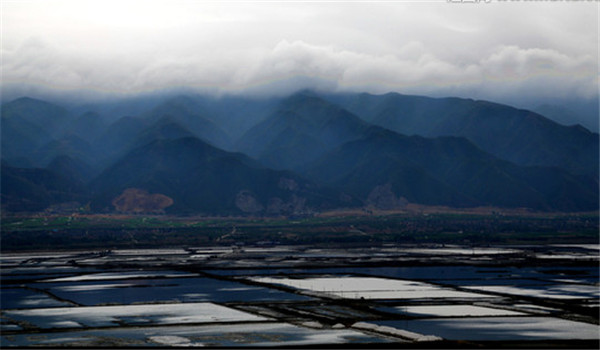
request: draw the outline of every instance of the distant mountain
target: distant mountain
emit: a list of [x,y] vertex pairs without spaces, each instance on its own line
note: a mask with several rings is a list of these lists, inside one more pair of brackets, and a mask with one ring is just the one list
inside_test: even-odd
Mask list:
[[46,169],[67,179],[73,182],[80,183],[82,186],[90,180],[91,180],[95,173],[95,169],[85,162],[77,158],[74,158],[67,155],[60,155],[52,159],[46,168]]
[[208,113],[206,117],[212,121],[231,136],[233,143],[237,142],[248,130],[275,112],[282,99],[280,98],[255,98],[232,96],[225,96],[215,99],[202,98],[200,103]]
[[51,141],[46,144],[41,146],[30,154],[30,158],[36,164],[45,167],[56,157],[63,155],[83,160],[85,162],[94,162],[97,156],[96,152],[88,142],[75,135],[70,134],[63,137]]
[[76,118],[64,108],[44,101],[28,98],[21,98],[2,105],[2,157],[11,163],[25,165],[33,167],[44,167],[55,157],[61,155],[67,155],[88,161],[94,159],[96,155],[89,142],[103,127],[103,123],[95,113],[89,113]]
[[[109,125],[124,116],[139,116],[152,115],[155,121],[171,113],[168,105],[180,105],[177,109],[187,110],[186,114],[195,114],[211,122],[229,137],[231,142],[235,142],[242,134],[274,111],[274,107],[280,102],[281,98],[277,97],[260,97],[226,96],[216,97],[194,94],[154,94],[145,96],[130,97],[116,100],[86,104],[74,107],[73,114],[80,115],[92,111],[99,114]],[[188,127],[185,123],[178,121],[183,126]],[[204,137],[198,134],[199,139]]]
[[539,105],[531,110],[563,125],[570,126],[582,125],[593,132],[598,133],[600,120],[599,115],[599,108],[598,104],[591,101],[577,101],[582,103],[565,105],[550,103]]
[[[23,119],[6,117],[3,113],[0,124],[1,130],[1,146],[2,158],[11,161],[20,158],[29,158],[36,149],[42,145],[51,141],[52,137],[44,128]],[[32,163],[30,160],[25,163]]]
[[341,204],[339,200],[311,183],[289,172],[272,170],[263,167],[255,161],[240,153],[231,153],[216,148],[196,138],[189,137],[175,140],[159,140],[132,151],[102,173],[91,185],[95,197],[94,206],[97,210],[113,210],[111,203],[128,189],[138,189],[170,198],[174,203],[165,210],[169,212],[184,213],[188,212],[219,213],[285,214],[302,213],[327,207],[331,208]]
[[51,205],[68,202],[86,201],[86,190],[81,183],[72,180],[55,173],[49,170],[36,168],[31,169],[15,168],[2,163],[1,172],[1,189],[2,209],[4,212],[19,211],[42,211]]
[[40,100],[24,97],[1,105],[1,130],[2,158],[9,159],[27,156],[39,147],[51,141],[67,123],[69,116],[68,112],[63,108]]
[[[123,117],[108,126],[102,134],[94,140],[93,145],[95,149],[103,154],[104,164],[109,164],[133,149],[157,140],[187,137],[199,137],[208,142],[212,141],[229,143],[229,138],[211,122],[199,116],[181,110],[181,100],[170,100],[135,118],[130,116]],[[173,107],[169,112],[169,106]]]
[[558,100],[554,99],[552,100],[538,101],[537,104],[531,104],[531,110],[564,125],[574,125],[579,124],[598,134],[600,121],[599,115],[600,107],[600,96],[596,95],[595,97],[587,98],[566,98]]
[[144,129],[148,126],[147,122],[137,117],[125,116],[110,124],[102,134],[94,140],[93,144],[92,144],[95,149],[102,150],[103,155],[99,160],[104,164],[128,151],[132,145],[132,140]]
[[577,174],[585,174],[598,178],[599,136],[580,126],[563,126],[533,112],[491,102],[454,98],[433,98],[390,93],[385,95],[357,94],[329,95],[329,99],[338,103],[369,122],[406,135],[420,135],[428,137],[447,136],[458,136],[465,137],[484,150],[500,158],[525,166],[553,166],[560,167]]
[[[95,211],[192,213],[270,215],[290,215],[340,207],[402,208],[407,202],[458,207],[480,206],[521,207],[553,211],[599,210],[598,135],[580,126],[562,126],[536,113],[495,103],[455,98],[433,98],[395,94],[328,94],[302,91],[286,97],[256,99],[239,97],[161,96],[97,104],[69,110],[54,104],[29,98],[22,98],[2,105],[2,209],[10,211],[68,210],[90,201]],[[118,116],[109,111],[134,111],[132,115]]]
[[124,116],[138,116],[150,110],[171,97],[166,95],[156,94],[151,94],[149,95],[131,96],[123,98],[117,98],[109,100],[103,100],[91,103],[87,103],[80,105],[75,105],[72,109],[74,115],[81,115],[91,111],[98,114],[107,125],[113,123],[120,118]]
[[102,151],[108,160],[108,164],[134,149],[140,147],[157,140],[171,140],[186,137],[198,137],[191,130],[181,125],[179,119],[170,115],[166,115],[160,119],[136,117],[124,117],[111,124],[107,129],[100,137],[96,139],[94,146],[98,151]]
[[164,117],[151,125],[141,130],[137,134],[129,143],[129,150],[135,148],[143,146],[157,140],[172,140],[187,137],[193,137],[197,136],[189,130],[178,123],[174,117]]
[[213,122],[204,116],[209,114],[200,103],[190,97],[184,96],[179,96],[170,99],[139,116],[149,123],[154,123],[164,118],[168,118],[186,128],[199,138],[206,141],[217,147],[230,150],[232,142],[230,136]]
[[108,126],[106,122],[98,113],[94,112],[88,111],[69,123],[68,127],[65,129],[64,134],[67,135],[74,135],[90,143],[101,135],[105,130]]
[[236,149],[256,158],[266,165],[278,169],[296,169],[307,163],[312,161],[336,147],[348,141],[359,138],[369,125],[351,113],[310,93],[304,92],[294,95],[282,101],[276,111],[262,122],[250,129],[239,141],[236,145]]
[[57,136],[62,130],[67,127],[68,123],[72,118],[69,112],[64,108],[48,102],[27,97],[23,97],[7,103],[3,104],[1,108],[2,116],[3,121],[8,119],[17,120],[22,120],[28,123],[42,128],[48,133],[53,136]]
[[574,176],[559,168],[520,167],[487,154],[464,138],[442,137],[431,139],[415,136],[405,136],[377,127],[372,127],[364,138],[347,143],[321,159],[306,170],[307,175],[323,184],[344,189],[372,204],[378,205],[390,206],[389,203],[401,203],[405,201],[423,204],[452,206],[457,207],[476,206],[525,207],[546,210],[593,210],[598,208],[597,184],[581,176]]

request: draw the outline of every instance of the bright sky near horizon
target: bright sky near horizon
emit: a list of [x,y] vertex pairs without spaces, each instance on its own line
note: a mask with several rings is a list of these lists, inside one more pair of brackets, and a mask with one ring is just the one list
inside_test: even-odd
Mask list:
[[108,93],[133,93],[180,87],[187,87],[208,93],[286,93],[303,88],[339,91],[397,92],[499,99],[522,98],[587,98],[598,95],[598,28],[600,3],[596,1],[499,1],[464,3],[445,1],[254,1],[142,0],[2,0],[2,77],[4,90],[37,88]]

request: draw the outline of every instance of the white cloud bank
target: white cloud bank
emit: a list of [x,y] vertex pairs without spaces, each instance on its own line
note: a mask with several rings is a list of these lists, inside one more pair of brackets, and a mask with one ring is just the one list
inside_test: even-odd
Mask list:
[[179,87],[186,87],[212,93],[287,93],[301,88],[382,93],[390,91],[439,95],[454,95],[493,99],[530,98],[588,98],[598,95],[598,4],[565,2],[552,4],[496,2],[490,4],[408,3],[361,3],[231,2],[219,3],[196,1],[49,1],[3,2],[2,78],[5,89],[17,86],[40,86],[67,92],[81,90],[110,93],[133,93]]

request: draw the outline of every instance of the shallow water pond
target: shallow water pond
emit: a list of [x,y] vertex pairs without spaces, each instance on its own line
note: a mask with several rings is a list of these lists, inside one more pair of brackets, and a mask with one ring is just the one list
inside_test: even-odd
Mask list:
[[3,312],[6,317],[17,321],[26,322],[38,328],[46,329],[53,328],[65,328],[112,327],[122,325],[154,325],[177,324],[219,322],[262,321],[268,320],[266,318],[211,303],[189,303],[185,304],[162,304],[111,306],[54,308],[43,308],[31,310],[8,310]]
[[56,300],[48,296],[47,294],[24,288],[17,287],[15,288],[2,288],[0,291],[0,304],[3,309],[30,308],[51,307],[68,306],[72,306],[72,304]]
[[415,306],[402,306],[381,308],[382,311],[393,312],[405,315],[420,317],[454,317],[477,316],[522,316],[527,314],[515,311],[487,307],[472,305],[417,305]]
[[252,324],[189,326],[138,328],[74,331],[59,333],[41,333],[34,336],[26,335],[2,336],[2,346],[60,346],[83,347],[101,347],[156,346],[160,347],[171,346],[253,346],[261,347],[328,344],[335,343],[370,343],[389,342],[389,340],[349,329],[312,329],[284,323],[263,323]]
[[466,287],[474,291],[504,293],[514,295],[541,298],[564,299],[571,299],[594,298],[600,297],[600,290],[597,286],[587,285],[562,284],[560,285],[528,286],[523,286],[519,285],[515,286],[499,286],[495,285],[473,286]]
[[373,321],[372,323],[406,330],[423,334],[433,334],[449,340],[528,340],[573,339],[598,339],[598,326],[591,324],[548,317],[477,317],[475,318],[447,318],[389,321]]
[[70,300],[82,305],[97,305],[115,303],[121,304],[144,303],[157,301],[188,302],[214,301],[219,302],[244,301],[300,300],[309,300],[304,296],[256,286],[251,286],[240,283],[201,277],[196,278],[176,278],[140,279],[84,282],[68,282],[34,283],[34,287],[47,289],[52,293],[64,299]]
[[367,277],[337,276],[333,277],[299,278],[264,277],[253,277],[252,280],[256,282],[279,285],[345,298],[354,299],[409,299],[432,298],[489,298],[494,297],[484,294],[458,291],[446,288],[442,288],[431,284],[417,281]]

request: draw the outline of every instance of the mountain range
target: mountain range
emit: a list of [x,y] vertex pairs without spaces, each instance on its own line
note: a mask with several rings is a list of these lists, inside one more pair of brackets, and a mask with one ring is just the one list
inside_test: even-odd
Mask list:
[[124,101],[72,107],[25,97],[3,104],[1,108],[2,165],[1,184],[2,208],[4,212],[56,210],[80,210],[88,212],[146,212],[178,214],[257,215],[301,215],[339,208],[399,209],[410,203],[456,207],[488,206],[546,211],[584,211],[599,210],[599,135],[580,126],[564,126],[534,112],[492,102],[455,98],[434,98],[393,93],[382,95],[301,91],[289,96],[262,98],[185,95],[156,97],[151,101]]

